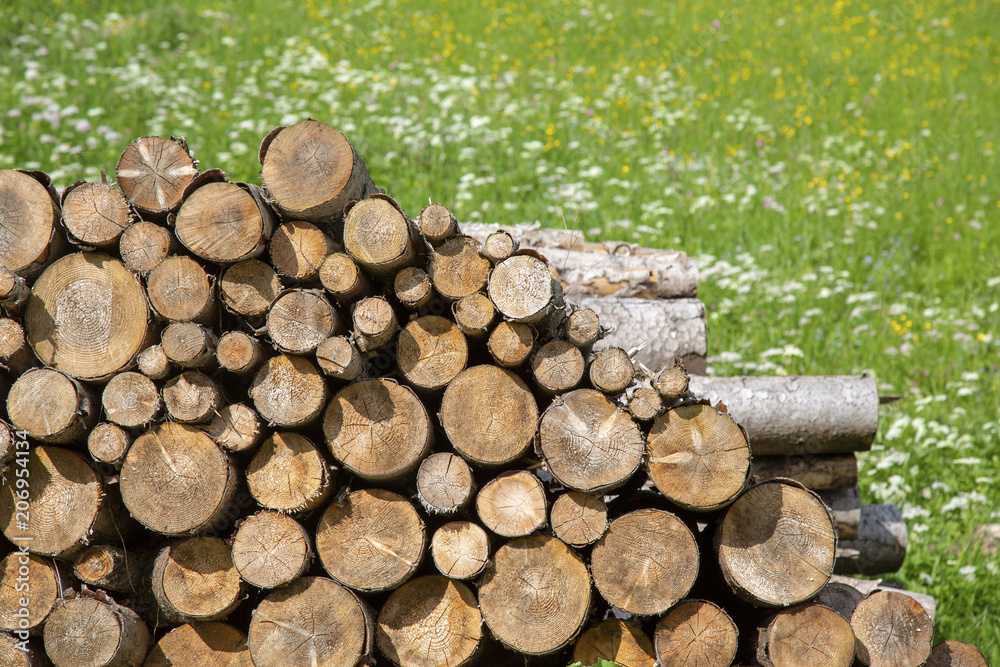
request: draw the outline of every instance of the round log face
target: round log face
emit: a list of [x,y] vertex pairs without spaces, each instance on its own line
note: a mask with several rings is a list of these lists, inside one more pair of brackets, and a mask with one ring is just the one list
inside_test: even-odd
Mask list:
[[154,382],[145,376],[134,372],[118,373],[108,382],[102,396],[102,404],[109,420],[123,427],[135,427],[147,423],[156,417],[161,407],[161,399]]
[[502,366],[512,368],[522,365],[527,359],[531,352],[534,342],[534,334],[528,325],[506,322],[501,322],[491,333],[488,340],[488,349],[495,361]]
[[582,389],[571,392],[556,400],[542,416],[539,427],[539,447],[551,473],[564,485],[577,491],[592,492],[615,487],[626,481],[640,466],[645,450],[642,433],[629,414],[621,410],[608,398],[596,390]]
[[397,356],[400,370],[406,380],[417,387],[429,389],[438,389],[447,385],[464,369],[468,355],[468,347],[465,336],[454,323],[444,317],[429,315],[412,320],[400,333],[397,340]]
[[54,446],[37,446],[30,450],[27,467],[29,480],[39,480],[32,484],[29,498],[28,521],[24,523],[16,510],[16,487],[15,470],[21,466],[8,466],[3,473],[3,483],[0,489],[0,524],[6,537],[16,544],[28,543],[28,551],[43,555],[58,556],[79,545],[89,534],[101,505],[102,490],[98,475],[83,458],[74,452]]
[[[18,553],[13,553],[6,556],[0,563],[0,631],[13,632],[19,630],[36,628],[46,619],[61,592],[52,567],[39,556],[29,555],[25,564]],[[28,591],[18,590],[18,576],[25,578],[22,568],[27,568]],[[27,599],[27,627],[23,626],[24,617],[16,615],[22,608],[20,601],[23,597]],[[19,584],[23,589],[23,581]]]
[[459,454],[476,463],[498,465],[510,462],[522,455],[529,447],[534,436],[538,415],[537,404],[530,391],[521,379],[509,371],[490,365],[484,365],[467,369],[457,376],[446,389],[442,400],[441,417],[447,436]]
[[316,530],[316,550],[324,567],[333,579],[347,586],[363,591],[389,590],[399,586],[412,576],[422,559],[427,540],[424,524],[417,511],[403,496],[380,489],[356,490],[329,506],[322,516]]
[[474,481],[471,470],[466,462],[455,454],[440,452],[427,457],[422,461],[418,470],[416,483],[419,496],[431,512],[451,513],[456,511],[468,502],[474,489]]
[[274,588],[287,583],[299,576],[310,561],[311,546],[308,533],[300,524],[290,517],[275,511],[265,510],[242,521],[232,540],[232,560],[241,577],[252,585],[261,588]]
[[393,663],[402,667],[422,667],[432,665],[447,665],[454,667],[465,665],[474,655],[482,637],[482,620],[475,597],[467,586],[442,576],[432,575],[414,580],[404,585],[390,595],[379,614],[376,640],[379,648]]
[[119,240],[119,249],[121,257],[128,268],[144,275],[153,269],[169,255],[173,238],[171,232],[165,228],[148,221],[140,221],[131,225],[123,231]]
[[261,175],[267,191],[284,211],[300,213],[303,219],[312,220],[322,216],[324,207],[341,193],[351,178],[354,160],[354,151],[346,137],[341,132],[326,124],[311,119],[285,128],[278,133],[268,147],[262,165]]
[[546,264],[540,259],[527,255],[517,255],[500,262],[491,273],[488,282],[488,293],[498,310],[511,320],[519,322],[533,322],[543,315],[553,298],[552,277]]
[[52,228],[59,216],[59,209],[46,188],[32,176],[13,170],[0,170],[0,209],[4,222],[0,232],[0,264],[17,273],[28,267],[44,254],[52,233]]
[[924,667],[989,667],[989,664],[979,649],[967,643],[955,640],[946,640],[934,646],[929,658]]
[[730,617],[720,608],[711,602],[699,600],[688,600],[680,603],[663,616],[657,624],[654,636],[656,653],[663,667],[729,667],[735,658],[738,645],[738,628]]
[[836,541],[836,532],[829,511],[818,497],[797,484],[777,481],[761,484],[746,491],[727,511],[716,537],[719,562],[724,576],[732,589],[742,597],[767,606],[787,606],[810,598],[826,584],[833,571]]
[[445,242],[435,250],[431,257],[428,270],[429,277],[439,293],[447,299],[454,300],[473,294],[485,287],[490,268],[490,262],[479,254],[480,242],[468,237],[455,237]]
[[197,173],[194,160],[178,142],[157,137],[142,137],[132,142],[123,153],[116,168],[116,179],[123,193],[130,202],[138,208],[155,213],[161,213],[172,209],[180,203],[184,191]]
[[608,525],[606,505],[600,496],[571,491],[559,496],[552,505],[550,522],[555,535],[570,545],[579,547],[595,542],[606,532]]
[[204,432],[186,424],[167,422],[140,435],[129,450],[122,467],[120,479],[122,499],[132,515],[141,523],[155,532],[172,535],[195,532],[212,520],[232,488],[234,472],[227,457]]
[[267,317],[267,326],[271,338],[280,350],[296,354],[305,354],[313,351],[332,334],[338,323],[338,316],[324,297],[312,291],[300,290],[292,290],[279,297],[269,310]]
[[253,613],[248,640],[253,665],[280,665],[284,667],[354,667],[359,662],[366,647],[367,622],[358,599],[349,591],[330,579],[315,577],[303,577],[269,594]]
[[256,408],[263,418],[279,426],[290,427],[298,426],[309,421],[318,415],[327,397],[325,383],[321,374],[312,363],[303,357],[280,355],[265,362],[255,376],[250,392]]
[[569,643],[578,632],[586,617],[591,601],[590,575],[580,557],[558,539],[543,535],[513,539],[496,552],[492,567],[488,567],[479,590],[480,607],[484,620],[496,637],[504,644],[518,651],[531,655],[540,655],[554,652]]
[[344,248],[360,264],[378,270],[397,268],[396,264],[408,256],[410,244],[410,229],[406,220],[392,202],[381,198],[361,200],[346,215],[344,223]]
[[856,654],[859,661],[872,667],[898,667],[902,665],[923,665],[930,656],[933,633],[933,625],[927,614],[915,599],[901,592],[877,590],[860,602],[851,616],[850,623],[856,638]]
[[222,263],[238,261],[253,252],[261,242],[264,229],[264,221],[257,203],[248,191],[236,184],[225,182],[216,182],[203,185],[190,194],[181,206],[175,222],[175,233],[179,241],[194,254],[209,261]]
[[104,246],[115,242],[132,221],[127,202],[118,189],[111,184],[101,183],[85,183],[68,191],[63,202],[63,219],[69,233],[85,245]]
[[550,393],[560,393],[570,391],[580,383],[583,377],[585,369],[585,363],[582,354],[578,348],[567,342],[559,340],[553,340],[541,346],[532,358],[531,366],[535,379],[544,390]]
[[486,484],[477,497],[477,512],[484,526],[502,537],[518,537],[527,535],[542,526],[546,522],[547,506],[544,488],[538,478],[526,471],[514,471],[503,473]]
[[167,598],[172,606],[187,619],[213,620],[229,611],[239,603],[242,588],[240,576],[234,565],[230,547],[220,539],[209,537],[194,537],[183,542],[171,550],[163,573],[163,584]]
[[227,269],[221,278],[220,289],[223,302],[233,311],[244,316],[257,316],[265,314],[282,289],[282,284],[272,267],[261,261],[251,259],[235,264]]
[[396,477],[417,466],[429,446],[432,430],[426,408],[410,389],[389,380],[374,379],[356,382],[339,391],[330,402],[324,416],[323,426],[326,440],[334,457],[348,469],[363,478],[376,480]]
[[425,237],[432,242],[441,242],[454,234],[457,228],[457,221],[447,207],[438,203],[431,203],[422,210],[418,222],[418,226]]
[[296,432],[276,433],[265,441],[246,469],[247,482],[251,494],[265,508],[294,513],[314,508],[326,498],[330,490],[330,472],[321,454],[314,444]]
[[202,622],[183,625],[172,630],[162,637],[147,657],[143,667],[174,667],[178,665],[188,665],[202,667],[253,667],[245,636],[233,627],[224,623],[212,622]]
[[[110,664],[118,650],[120,642],[125,639],[121,621],[114,613],[109,605],[89,597],[79,597],[59,603],[46,622],[44,634],[46,653],[57,667],[103,667]],[[79,626],[85,620],[88,631],[83,631]]]
[[162,261],[147,276],[147,291],[152,308],[163,318],[170,321],[185,321],[197,318],[208,309],[213,298],[212,285],[205,270],[189,256],[173,256]]
[[135,276],[118,261],[102,253],[75,253],[58,260],[47,268],[34,284],[25,317],[27,337],[39,359],[45,364],[79,379],[99,379],[116,372],[130,362],[139,351],[146,337],[149,317],[144,290]]
[[29,646],[27,651],[20,647],[21,640],[12,635],[0,634],[0,664],[10,667],[34,667],[39,664],[44,664],[38,656],[39,650],[37,645]]
[[618,619],[609,619],[586,631],[579,639],[574,649],[574,660],[585,665],[595,665],[602,660],[610,661],[625,667],[653,667],[657,664],[652,642],[637,626]]
[[783,611],[770,623],[767,647],[767,655],[775,667],[850,667],[855,658],[855,638],[849,622],[834,610],[820,605],[806,604]]
[[591,565],[597,589],[608,602],[617,608],[630,613],[644,615],[660,614],[674,605],[688,593],[693,585],[699,571],[699,551],[692,533],[683,522],[674,515],[663,510],[645,509],[622,516],[611,523],[607,532],[592,548]]
[[12,386],[7,398],[7,406],[10,419],[15,428],[26,431],[31,437],[44,440],[57,436],[71,426],[75,420],[80,407],[76,386],[65,374],[50,369],[43,368],[27,370]]
[[323,261],[333,250],[335,246],[328,236],[313,224],[303,221],[291,221],[277,228],[271,238],[269,248],[273,265],[279,268],[281,273],[291,279],[303,282],[312,282],[316,280]]
[[670,500],[684,507],[697,510],[711,510],[723,506],[734,498],[743,488],[750,470],[750,447],[743,433],[730,417],[707,405],[686,405],[669,410],[655,420],[648,437],[647,446],[649,453],[648,468],[650,477],[658,489]]
[[468,579],[480,574],[488,562],[489,552],[489,541],[486,531],[478,524],[468,521],[454,521],[441,526],[432,536],[431,551],[435,566],[445,576],[456,579]]

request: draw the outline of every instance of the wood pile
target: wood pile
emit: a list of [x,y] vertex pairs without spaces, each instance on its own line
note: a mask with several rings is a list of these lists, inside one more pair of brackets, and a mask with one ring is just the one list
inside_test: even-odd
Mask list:
[[[932,648],[932,618],[913,596],[884,588],[861,593],[858,583],[833,583],[839,531],[846,529],[817,492],[790,478],[796,463],[764,458],[808,455],[777,449],[753,461],[748,432],[724,405],[699,399],[687,371],[704,364],[704,344],[669,348],[671,360],[652,371],[631,347],[609,343],[609,324],[622,332],[652,321],[672,341],[705,328],[692,265],[678,253],[653,254],[679,287],[641,286],[609,311],[639,313],[619,320],[570,300],[551,259],[498,229],[481,241],[461,233],[448,208],[432,202],[414,219],[373,183],[361,158],[341,132],[312,120],[274,130],[260,145],[262,186],[231,182],[218,168],[201,171],[184,141],[144,136],[129,145],[116,168],[116,183],[77,183],[58,195],[43,173],[0,170],[0,360],[4,365],[0,505],[0,664],[113,667],[185,665],[294,666],[515,664],[608,658],[629,665],[851,665],[985,664],[971,647],[948,641]],[[679,297],[691,314],[665,315],[663,295]],[[821,473],[850,489],[850,463]]]

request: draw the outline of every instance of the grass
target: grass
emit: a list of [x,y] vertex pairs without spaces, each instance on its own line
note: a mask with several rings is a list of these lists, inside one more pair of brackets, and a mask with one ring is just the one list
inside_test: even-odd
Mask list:
[[715,373],[874,373],[885,391],[905,396],[885,414],[873,452],[861,457],[864,498],[899,504],[910,524],[910,553],[903,571],[889,578],[938,598],[937,637],[969,640],[1000,664],[1000,591],[997,559],[969,540],[976,526],[1000,520],[1000,395],[996,389],[1000,359],[1000,192],[997,163],[1000,44],[991,33],[1000,20],[1000,5],[976,0],[670,3],[516,2],[484,1],[480,6],[424,0],[210,3],[188,0],[162,5],[96,0],[37,3],[15,0],[0,7],[0,167],[42,168],[62,184],[112,171],[128,140],[144,134],[185,135],[205,167],[222,166],[233,178],[257,181],[256,144],[271,128],[310,116],[329,121],[350,136],[376,180],[413,213],[430,199],[447,203],[461,220],[575,225],[591,234],[686,250],[702,263],[702,298],[710,308],[710,365]]

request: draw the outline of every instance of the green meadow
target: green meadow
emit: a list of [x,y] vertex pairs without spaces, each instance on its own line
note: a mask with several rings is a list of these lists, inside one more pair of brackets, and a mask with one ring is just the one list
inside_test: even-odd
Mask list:
[[112,174],[120,153],[134,137],[151,134],[185,136],[204,168],[221,167],[235,180],[259,182],[257,146],[272,128],[313,116],[348,134],[375,179],[413,215],[430,199],[447,204],[460,220],[579,228],[591,239],[613,238],[686,251],[700,262],[702,299],[709,308],[709,366],[713,374],[875,374],[883,392],[903,397],[884,409],[873,451],[860,456],[864,500],[898,504],[907,520],[911,546],[904,570],[886,579],[938,598],[936,639],[961,639],[978,645],[990,661],[1000,665],[1000,556],[975,534],[978,526],[1000,523],[1000,175],[998,164],[1000,88],[1000,4],[986,0],[687,2],[444,2],[431,0],[176,2],[6,0],[0,9],[0,165],[49,171],[59,186]]

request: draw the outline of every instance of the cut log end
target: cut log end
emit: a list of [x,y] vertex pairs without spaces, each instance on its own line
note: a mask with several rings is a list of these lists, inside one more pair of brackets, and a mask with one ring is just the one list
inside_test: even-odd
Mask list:
[[631,667],[655,667],[657,661],[652,643],[649,637],[637,626],[619,619],[608,619],[582,634],[574,649],[573,658],[584,665],[593,665],[601,661],[607,661]]
[[321,292],[313,290],[289,290],[278,297],[269,310],[266,319],[269,336],[279,350],[293,354],[307,354],[315,351],[318,346],[337,331],[340,326],[340,318]]
[[433,295],[433,291],[429,277],[424,269],[417,267],[406,267],[399,271],[394,278],[394,292],[397,298],[406,308],[413,310],[423,307],[429,303]]
[[928,661],[925,663],[926,667],[989,667],[989,663],[979,649],[967,643],[955,640],[946,640],[934,646]]
[[439,245],[459,232],[456,219],[447,207],[438,203],[431,203],[422,210],[418,220],[418,225],[422,234],[431,244]]
[[0,211],[4,211],[4,223],[0,231],[0,264],[19,276],[29,278],[34,276],[50,258],[50,244],[60,212],[58,204],[45,186],[30,175],[14,170],[0,170]]
[[483,525],[496,534],[506,538],[526,536],[545,525],[547,518],[547,502],[544,489],[538,478],[526,471],[511,471],[503,473],[486,484],[479,493],[476,500],[477,513]]
[[210,423],[202,428],[209,437],[226,451],[237,453],[251,450],[259,443],[263,433],[263,428],[259,414],[248,406],[239,403],[224,406],[218,410]]
[[220,622],[200,622],[180,626],[165,634],[153,648],[142,667],[172,667],[176,665],[204,665],[212,667],[252,667],[250,656],[245,635],[231,626]]
[[146,275],[173,252],[175,244],[173,235],[169,230],[152,222],[146,221],[140,221],[126,228],[121,234],[119,240],[119,250],[123,261],[129,269],[141,275]]
[[418,469],[416,483],[419,502],[431,514],[453,514],[468,505],[473,496],[475,485],[471,469],[465,461],[456,455],[444,452],[440,452],[425,458]]
[[199,424],[210,422],[213,418],[222,401],[221,391],[214,381],[204,374],[197,371],[187,371],[167,381],[164,385],[162,391],[163,402],[169,415],[177,422]]
[[506,259],[516,253],[519,249],[519,242],[508,232],[504,230],[499,230],[492,233],[486,238],[480,251],[483,256],[488,259],[491,263],[496,264]]
[[398,323],[395,313],[385,297],[368,297],[356,303],[352,314],[355,342],[361,352],[369,352],[379,348],[389,342],[398,330]]
[[215,351],[216,357],[221,368],[239,375],[243,375],[254,372],[264,360],[265,354],[260,342],[255,338],[246,333],[239,331],[230,331],[222,334],[219,338]]
[[585,371],[585,362],[581,352],[576,346],[561,340],[553,340],[542,346],[534,355],[531,362],[534,379],[540,388],[548,394],[558,394],[572,390],[580,384]]
[[738,646],[738,628],[726,612],[715,604],[702,600],[685,600],[673,608],[658,621],[654,634],[656,654],[663,667],[679,667],[730,666],[735,658]]
[[116,468],[120,468],[131,442],[131,438],[121,427],[116,424],[105,422],[96,425],[87,437],[87,448],[90,455],[95,461],[110,465]]
[[214,288],[206,272],[199,264],[189,257],[183,256],[171,256],[159,263],[147,276],[147,291],[150,303],[156,313],[162,318],[170,322],[193,321],[208,323],[215,310]]
[[654,389],[643,387],[639,387],[632,394],[627,403],[627,408],[630,414],[639,422],[649,422],[653,420],[661,414],[664,408],[663,401],[660,394]]
[[496,312],[492,303],[486,295],[481,292],[477,292],[459,299],[452,306],[452,314],[456,324],[463,333],[470,337],[480,338],[486,335],[495,318]]
[[[49,615],[62,593],[55,568],[41,557],[34,555],[23,556],[17,553],[10,553],[0,561],[0,631],[12,632],[20,630],[26,630],[33,634],[40,630],[43,622]],[[27,591],[17,589],[19,576],[28,581],[29,587]],[[22,599],[27,601],[27,605],[21,604]]]
[[431,543],[431,553],[435,566],[440,573],[450,578],[463,580],[472,579],[482,573],[489,560],[489,541],[486,531],[476,523],[465,521],[457,521],[445,524],[434,533]]
[[453,301],[480,291],[485,287],[490,270],[490,262],[479,254],[480,243],[469,237],[459,236],[447,240],[434,250],[430,258],[428,275],[436,291],[445,298]]
[[356,345],[346,336],[335,336],[327,339],[317,348],[316,353],[317,362],[323,373],[340,380],[349,381],[356,379],[362,372],[364,368],[364,362],[361,354]]
[[253,586],[264,589],[276,588],[289,583],[304,574],[312,562],[313,554],[309,533],[302,525],[287,515],[272,510],[264,510],[242,521],[232,539],[232,556],[234,565],[242,578]]
[[273,213],[253,196],[251,188],[255,187],[222,181],[205,183],[189,194],[182,204],[174,222],[174,229],[177,239],[193,254],[207,261],[228,264],[255,257],[261,253],[273,228]]
[[65,195],[62,208],[63,222],[69,235],[83,246],[100,247],[114,244],[129,225],[133,222],[127,201],[118,189],[112,185],[104,183],[85,183],[73,188]]
[[490,355],[497,364],[506,368],[517,368],[526,362],[533,348],[534,342],[534,335],[530,327],[524,324],[505,322],[501,322],[490,334],[487,345]]
[[616,394],[625,390],[632,382],[635,376],[635,371],[628,353],[622,348],[612,346],[603,349],[595,356],[589,368],[589,377],[593,387],[607,394]]
[[653,381],[653,386],[665,400],[670,401],[676,400],[682,396],[688,391],[689,385],[689,377],[682,360],[677,359],[673,366],[662,369],[655,377]]
[[241,578],[234,565],[230,546],[220,539],[212,537],[193,537],[162,550],[153,568],[152,583],[155,597],[168,618],[176,618],[183,622],[223,620],[241,602],[243,590]]
[[589,350],[598,339],[601,331],[600,320],[596,312],[589,308],[577,308],[569,315],[566,322],[566,341],[584,350]]
[[173,366],[160,345],[151,345],[142,351],[137,358],[137,366],[142,373],[153,380],[162,380],[169,376],[173,370]]
[[358,201],[349,211],[344,220],[344,248],[357,263],[376,275],[391,278],[399,270],[414,263],[416,255],[415,247],[412,241],[410,225],[404,215],[391,200],[377,197]]
[[213,366],[216,360],[215,352],[217,344],[217,339],[214,333],[208,329],[192,322],[174,322],[167,326],[161,334],[161,347],[168,358],[182,368],[200,368]]
[[65,374],[49,368],[36,368],[25,372],[12,386],[7,397],[7,411],[14,428],[27,432],[31,437],[48,442],[63,444],[82,441],[86,438],[89,428],[96,422],[97,410],[86,388]]
[[373,284],[366,274],[362,272],[355,261],[346,253],[333,253],[326,258],[320,267],[319,277],[324,288],[332,294],[339,303],[352,303],[373,293]]
[[553,279],[546,264],[538,258],[528,255],[516,255],[499,263],[490,274],[488,285],[488,294],[499,312],[507,319],[516,322],[531,323],[539,321],[547,314],[554,297]]
[[[56,667],[77,667],[81,665],[97,667],[138,666],[147,655],[151,641],[150,633],[144,621],[133,610],[117,605],[112,601],[106,602],[90,597],[78,597],[60,603],[46,622],[44,633],[45,651]],[[80,632],[85,627],[87,632]]]
[[102,397],[102,405],[109,421],[126,428],[132,428],[151,423],[159,414],[162,404],[158,390],[150,378],[140,373],[127,372],[116,375],[105,387]]
[[155,215],[163,215],[179,206],[185,191],[198,173],[195,162],[184,145],[172,139],[163,139],[159,137],[144,137],[134,140],[123,153],[116,167],[116,178],[122,193],[137,209]]
[[334,241],[318,227],[306,221],[291,221],[278,227],[271,237],[269,248],[271,261],[278,275],[303,283],[311,283],[319,279],[320,269],[325,259],[338,249]]
[[265,441],[247,467],[246,474],[250,493],[262,507],[288,513],[303,513],[314,509],[326,500],[331,490],[331,472],[316,446],[303,436],[290,432],[276,433]]
[[282,291],[282,284],[274,269],[267,264],[258,260],[251,259],[240,262],[226,269],[219,284],[222,301],[229,310],[245,317],[258,317],[264,315],[270,306]]
[[250,395],[258,412],[266,420],[281,427],[295,427],[307,424],[319,416],[327,399],[326,385],[321,374],[312,363],[303,357],[280,355],[269,359],[259,369],[250,388]]
[[118,547],[107,545],[89,546],[78,555],[74,565],[74,574],[84,583],[100,589],[136,595],[142,591],[142,581],[143,567],[138,559],[133,553]]
[[559,496],[552,505],[550,520],[554,534],[571,546],[581,547],[596,541],[604,535],[608,527],[607,508],[600,496],[571,491]]
[[419,389],[432,390],[441,389],[450,383],[465,367],[468,356],[468,346],[465,336],[454,323],[442,316],[428,315],[413,320],[401,331],[397,339],[397,358],[400,371],[407,382]]
[[898,592],[879,590],[874,592],[858,604],[849,620],[856,638],[856,656],[861,663],[873,667],[894,667],[900,665],[923,665],[930,656],[933,636],[933,624],[919,603],[909,596]]

